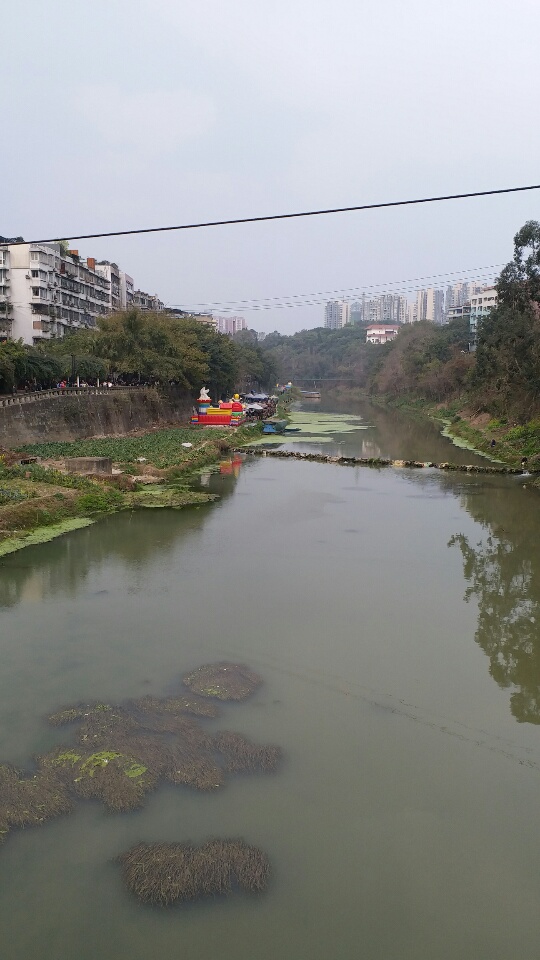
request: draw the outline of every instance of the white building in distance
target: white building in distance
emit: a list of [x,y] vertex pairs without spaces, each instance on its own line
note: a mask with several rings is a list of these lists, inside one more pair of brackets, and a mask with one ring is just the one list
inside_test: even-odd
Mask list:
[[326,303],[325,312],[324,327],[328,329],[340,329],[350,322],[350,306],[348,302],[335,300]]
[[374,344],[383,344],[394,339],[398,334],[400,328],[400,324],[376,324],[368,327],[366,333],[366,342]]
[[220,333],[232,336],[237,332],[248,329],[247,321],[243,317],[229,316],[220,316],[215,318],[217,321],[217,328]]
[[444,290],[432,288],[428,288],[423,290],[419,290],[415,301],[412,306],[412,313],[409,314],[410,321],[414,322],[425,320],[441,326],[444,322]]
[[472,343],[476,344],[477,339],[478,323],[497,305],[498,297],[497,288],[494,286],[488,286],[483,288],[472,297],[470,303],[470,330]]

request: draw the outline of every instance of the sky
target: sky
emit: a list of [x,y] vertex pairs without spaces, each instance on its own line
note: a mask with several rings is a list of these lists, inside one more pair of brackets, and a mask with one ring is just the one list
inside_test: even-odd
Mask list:
[[[1,0],[2,128],[0,135],[0,235],[37,239],[298,211],[540,183],[540,126],[538,119],[540,4],[534,0],[249,0],[96,0],[91,4],[67,0],[14,4]],[[72,242],[82,255],[115,261],[146,291],[158,294],[166,304],[244,316],[251,328],[289,333],[323,324],[324,301],[335,291],[404,291],[412,299],[415,286],[446,286],[447,275],[489,278],[512,256],[512,237],[527,219],[540,219],[540,190],[530,193],[268,223]]]

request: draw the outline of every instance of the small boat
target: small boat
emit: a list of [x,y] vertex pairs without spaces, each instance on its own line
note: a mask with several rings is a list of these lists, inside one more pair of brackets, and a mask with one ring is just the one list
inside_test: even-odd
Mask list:
[[287,426],[287,420],[269,419],[263,422],[263,433],[268,434],[279,434],[284,433]]
[[305,390],[301,390],[301,396],[303,400],[320,400],[321,396],[320,392],[315,390],[311,391]]

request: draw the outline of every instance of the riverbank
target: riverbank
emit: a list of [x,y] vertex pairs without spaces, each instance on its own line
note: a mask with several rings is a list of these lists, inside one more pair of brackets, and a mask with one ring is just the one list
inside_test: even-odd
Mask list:
[[[95,521],[98,517],[123,510],[195,506],[215,499],[215,495],[193,490],[191,482],[197,471],[221,460],[232,448],[253,440],[261,427],[249,425],[234,431],[222,429],[170,428],[120,437],[107,437],[69,442],[50,442],[28,445],[18,451],[5,451],[0,458],[0,557],[29,545],[43,542]],[[70,457],[109,457],[113,463],[113,474],[85,475],[71,473],[66,470],[63,460]],[[20,463],[21,458],[33,461],[28,463]]]
[[533,420],[521,425],[507,418],[495,419],[489,413],[475,411],[467,406],[462,399],[446,404],[437,404],[421,399],[406,398],[398,400],[389,400],[382,398],[371,398],[371,402],[380,402],[409,414],[426,416],[443,424],[442,434],[447,437],[457,446],[468,449],[487,457],[492,460],[514,467],[520,467],[522,458],[526,457],[530,471],[540,471],[540,420]]

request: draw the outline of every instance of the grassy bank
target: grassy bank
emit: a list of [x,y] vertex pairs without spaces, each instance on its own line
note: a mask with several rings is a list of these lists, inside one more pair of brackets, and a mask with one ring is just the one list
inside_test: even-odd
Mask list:
[[[22,448],[17,455],[40,457],[40,462],[21,465],[13,461],[17,454],[8,450],[0,460],[0,556],[30,544],[42,542],[92,522],[100,516],[127,509],[177,508],[204,503],[214,499],[214,495],[195,491],[191,487],[192,476],[201,468],[219,461],[232,448],[253,439],[261,427],[247,426],[235,431],[189,428],[156,430],[136,436],[82,440],[71,442],[35,444]],[[63,467],[64,457],[110,456],[117,471],[112,475],[90,477],[66,473]]]
[[371,402],[402,410],[408,414],[427,417],[440,422],[442,426],[442,433],[454,442],[456,446],[464,447],[497,461],[518,468],[523,457],[528,457],[528,469],[532,472],[540,471],[540,420],[533,420],[521,425],[505,418],[499,419],[492,418],[488,413],[476,412],[466,406],[463,400],[456,400],[446,405],[438,404],[418,398],[408,398],[390,399],[382,397],[373,397]]

